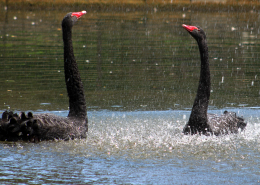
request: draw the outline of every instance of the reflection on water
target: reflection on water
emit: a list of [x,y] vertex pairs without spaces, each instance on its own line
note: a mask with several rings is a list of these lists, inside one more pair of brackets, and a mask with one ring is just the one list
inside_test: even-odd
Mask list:
[[[73,31],[74,50],[84,84],[88,106],[100,109],[141,110],[159,110],[188,108],[192,106],[197,87],[199,75],[199,55],[197,44],[181,27],[182,23],[202,26],[207,33],[210,55],[212,86],[211,100],[210,105],[216,108],[246,106],[258,106],[259,94],[259,69],[258,58],[259,48],[257,43],[259,28],[257,13],[224,13],[172,12],[148,13],[143,12],[115,13],[90,12],[76,24]],[[63,52],[60,21],[64,17],[64,12],[50,12],[46,11],[34,12],[11,11],[1,13],[1,62],[4,69],[0,75],[1,82],[1,109],[26,110],[67,110],[68,102],[64,81],[63,66]],[[41,103],[51,103],[51,106]]]
[[[196,180],[197,184],[222,183],[257,183],[259,179],[259,135],[259,66],[258,62],[259,52],[258,38],[259,32],[258,13],[246,13],[236,12],[232,13],[170,12],[120,12],[93,12],[88,9],[88,14],[80,19],[74,27],[73,32],[74,49],[85,88],[90,126],[87,140],[44,142],[36,144],[20,142],[16,143],[1,143],[0,148],[0,181],[4,183],[53,183],[140,184],[170,184],[174,182],[190,184]],[[60,22],[65,13],[52,11],[0,11],[0,60],[2,68],[0,75],[0,110],[47,111],[63,116],[67,115],[68,104],[63,73],[63,47]],[[197,44],[181,27],[182,23],[202,26],[207,33],[210,56],[210,62],[212,81],[212,89],[210,101],[210,112],[221,113],[226,109],[234,111],[245,118],[248,123],[247,130],[237,135],[216,137],[194,136],[185,136],[180,132],[187,121],[197,88],[199,76],[199,55]]]

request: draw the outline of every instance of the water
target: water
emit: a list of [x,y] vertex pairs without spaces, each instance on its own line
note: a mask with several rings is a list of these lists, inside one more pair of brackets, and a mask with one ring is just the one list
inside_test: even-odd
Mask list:
[[[259,110],[254,110],[246,109],[240,110],[235,109],[238,113],[245,115],[252,114],[252,117],[247,117],[248,125],[246,131],[236,135],[222,136],[218,137],[194,136],[185,136],[181,133],[183,125],[187,122],[189,111],[140,111],[132,112],[110,111],[89,111],[90,125],[89,132],[86,140],[77,140],[66,142],[62,141],[50,142],[42,142],[37,144],[20,142],[16,143],[1,143],[1,182],[7,182],[32,184],[53,183],[79,183],[110,184],[220,184],[252,184],[259,183],[259,142]],[[66,116],[67,112],[59,112],[58,114]],[[210,112],[219,113],[220,110]]]
[[[97,184],[255,184],[260,182],[259,173],[260,114],[259,99],[259,28],[258,13],[225,12],[219,13],[184,12],[99,12],[88,10],[88,14],[82,17],[73,28],[73,37],[74,49],[83,81],[87,101],[89,122],[89,132],[85,140],[42,142],[38,143],[12,142],[0,142],[0,183],[5,184],[44,184],[48,183],[61,184],[65,183],[80,184],[92,183]],[[60,23],[65,13],[52,11],[0,11],[0,56],[1,60],[0,89],[0,110],[10,109],[16,111],[49,112],[66,117],[68,108],[63,72],[63,53]],[[209,112],[219,114],[226,110],[233,111],[244,117],[248,124],[245,131],[236,135],[220,136],[184,136],[181,132],[189,117],[191,107],[195,96],[199,75],[199,55],[196,43],[181,26],[182,23],[201,26],[207,33],[210,55],[210,64],[212,80],[212,88]]]

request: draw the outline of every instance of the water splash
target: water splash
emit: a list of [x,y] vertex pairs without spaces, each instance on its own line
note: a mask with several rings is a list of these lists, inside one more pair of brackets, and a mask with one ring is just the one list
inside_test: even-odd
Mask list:
[[[182,130],[189,117],[189,111],[155,111],[123,112],[101,111],[89,113],[90,120],[89,127],[89,132],[86,140],[77,140],[64,143],[71,153],[83,155],[88,157],[99,156],[106,158],[112,157],[138,159],[156,159],[160,160],[173,159],[200,160],[205,160],[209,159],[218,162],[223,161],[247,160],[252,152],[259,152],[259,149],[254,147],[260,145],[260,119],[256,116],[259,111],[258,109],[248,109],[239,111],[240,115],[246,114],[250,112],[255,112],[251,117],[246,118],[248,125],[245,131],[238,134],[219,136],[202,136],[196,135],[192,136],[183,134]],[[221,111],[218,110],[210,112],[217,113]]]

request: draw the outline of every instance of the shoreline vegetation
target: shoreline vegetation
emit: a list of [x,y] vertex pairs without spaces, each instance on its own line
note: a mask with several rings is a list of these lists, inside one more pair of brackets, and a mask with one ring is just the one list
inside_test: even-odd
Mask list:
[[51,10],[67,9],[69,10],[73,8],[81,9],[85,9],[97,11],[167,11],[180,10],[187,11],[185,10],[202,11],[260,11],[260,0],[0,0],[0,8],[2,9],[33,10],[37,9],[46,10],[44,9]]

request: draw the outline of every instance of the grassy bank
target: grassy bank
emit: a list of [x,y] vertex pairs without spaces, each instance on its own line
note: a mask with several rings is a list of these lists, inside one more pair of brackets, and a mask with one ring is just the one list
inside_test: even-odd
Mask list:
[[156,7],[156,11],[175,10],[190,10],[213,11],[241,11],[260,10],[260,1],[256,0],[229,0],[221,2],[217,1],[213,2],[209,0],[192,0],[175,0],[0,0],[1,7],[7,7],[11,9],[59,9],[65,10],[63,9],[80,8],[84,8],[94,10],[106,11],[113,10],[127,11],[146,10],[150,10],[154,11]]

